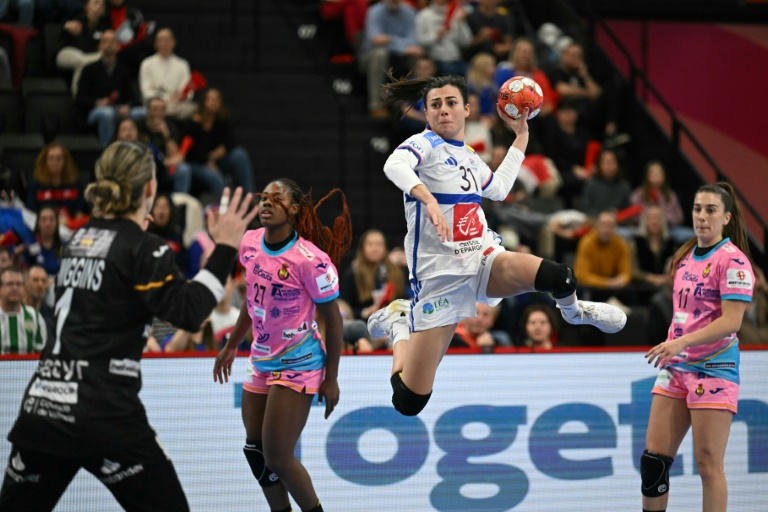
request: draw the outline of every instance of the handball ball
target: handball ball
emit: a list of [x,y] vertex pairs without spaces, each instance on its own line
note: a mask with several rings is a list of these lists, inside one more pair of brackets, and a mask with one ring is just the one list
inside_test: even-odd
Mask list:
[[534,118],[540,111],[543,101],[543,95],[541,87],[533,80],[527,77],[519,76],[515,76],[506,81],[499,90],[498,95],[497,102],[502,111],[508,116],[513,119],[519,119],[525,108],[529,108],[528,120]]

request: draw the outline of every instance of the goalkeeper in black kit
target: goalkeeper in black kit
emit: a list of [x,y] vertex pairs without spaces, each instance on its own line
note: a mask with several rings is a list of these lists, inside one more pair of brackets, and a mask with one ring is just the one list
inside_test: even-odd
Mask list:
[[[185,511],[190,509],[173,466],[157,439],[138,396],[141,386],[140,360],[153,315],[190,332],[198,331],[224,293],[224,284],[235,259],[241,237],[257,210],[250,208],[251,194],[243,197],[239,188],[232,195],[229,210],[208,221],[209,234],[217,244],[205,267],[189,282],[175,265],[174,254],[161,238],[143,231],[157,191],[153,154],[146,146],[131,142],[115,142],[104,151],[96,165],[96,181],[88,186],[84,196],[93,204],[94,218],[76,232],[63,254],[55,289],[55,336],[48,340],[22,400],[19,415],[7,438],[13,444],[0,493],[0,511],[51,511],[81,467],[103,482],[125,510]],[[229,201],[229,192],[225,190],[222,205]]]

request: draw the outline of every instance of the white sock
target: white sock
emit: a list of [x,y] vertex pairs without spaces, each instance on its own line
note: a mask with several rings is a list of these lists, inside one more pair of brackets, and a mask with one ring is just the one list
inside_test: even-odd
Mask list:
[[567,297],[558,299],[558,298],[553,299],[557,302],[559,308],[565,312],[569,316],[573,316],[577,314],[579,309],[578,306],[578,302],[575,292],[573,294]]
[[406,322],[396,322],[392,328],[392,348],[398,342],[404,340],[408,340],[410,336],[410,332],[409,327]]

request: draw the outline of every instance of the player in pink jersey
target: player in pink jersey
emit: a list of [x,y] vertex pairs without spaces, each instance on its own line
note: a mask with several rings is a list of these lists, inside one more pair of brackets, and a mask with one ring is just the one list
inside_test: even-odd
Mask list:
[[692,427],[695,457],[703,488],[703,512],[725,512],[727,505],[727,486],[724,471],[724,456],[733,415],[737,412],[739,381],[739,353],[737,336],[747,303],[751,302],[753,290],[752,265],[742,213],[731,186],[722,182],[700,187],[695,197],[693,209],[693,224],[696,235],[679,249],[674,258],[673,320],[666,341],[652,348],[646,355],[648,362],[662,367],[653,389],[653,397],[646,438],[646,448],[641,458],[642,501],[645,512],[665,511],[668,501],[669,471],[679,447],[688,430]]
[[[351,225],[345,199],[342,193],[343,213],[335,220],[333,231],[320,223],[313,203],[291,179],[279,179],[269,184],[261,195],[258,214],[263,228],[247,232],[241,241],[239,258],[246,271],[248,295],[227,343],[218,356],[213,371],[215,381],[228,382],[238,343],[251,327],[253,336],[247,376],[242,393],[242,415],[247,437],[243,452],[273,512],[290,512],[289,492],[302,511],[323,511],[308,473],[294,454],[296,444],[305,425],[315,393],[326,402],[325,418],[330,415],[340,398],[337,377],[342,343],[342,320],[336,299],[338,295],[338,273],[335,266],[351,242]],[[313,320],[316,309],[326,324],[326,340],[322,339]]]

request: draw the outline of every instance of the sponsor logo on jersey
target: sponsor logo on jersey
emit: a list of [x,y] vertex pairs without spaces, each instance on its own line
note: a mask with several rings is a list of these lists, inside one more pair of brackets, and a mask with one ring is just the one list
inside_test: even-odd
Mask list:
[[297,247],[298,251],[305,256],[308,260],[312,261],[315,257],[314,253],[302,243],[300,241],[297,245]]
[[723,246],[722,247],[723,251],[730,253],[732,253],[736,252],[736,250],[732,245],[728,244],[727,244]]
[[493,246],[490,246],[484,250],[482,255],[481,264],[481,265],[485,265],[487,260],[488,256],[493,252],[494,248]]
[[693,312],[693,316],[694,320],[696,320],[700,318],[702,314],[702,311],[698,308],[696,308]]
[[675,340],[683,335],[683,329],[679,327],[676,327],[673,332],[673,336]]
[[152,255],[156,258],[160,258],[166,251],[170,249],[170,248],[167,244],[162,246],[161,246],[152,253]]
[[281,363],[287,365],[297,364],[308,360],[313,357],[313,353],[309,353],[295,358],[281,358]]
[[717,387],[719,388],[717,388],[713,390],[709,390],[710,395],[711,394],[715,394],[719,393],[719,392],[724,390],[726,388]]
[[36,378],[29,390],[29,395],[34,397],[43,398],[59,403],[72,404],[78,403],[78,383],[70,382],[53,381]]
[[453,239],[455,242],[466,241],[479,237],[482,233],[484,228],[479,216],[478,211],[481,205],[475,204],[460,203],[453,206],[453,217],[454,221],[453,232]]
[[443,143],[444,143],[443,139],[438,135],[431,131],[426,131],[421,134],[431,145],[433,148]]
[[745,264],[744,261],[741,260],[736,258],[732,258],[730,259],[740,265],[744,265]]
[[245,254],[243,258],[246,262],[252,259],[257,256],[254,254]]
[[288,270],[289,266],[288,263],[283,263],[281,268],[278,272],[278,278],[282,280],[287,280],[290,275]]
[[257,338],[257,341],[260,343],[264,343],[268,341],[270,337],[270,334],[268,333],[260,333]]
[[140,373],[140,362],[126,358],[121,360],[111,359],[109,367],[109,373],[122,376],[138,378]]
[[301,310],[301,306],[296,305],[298,306],[290,306],[282,309],[282,314],[287,318],[291,318],[299,315]]
[[20,472],[25,470],[26,468],[21,458],[20,453],[17,453],[12,459],[11,464],[12,466],[15,470]]
[[682,277],[683,282],[684,281],[693,282],[698,282],[698,277],[688,271],[685,271]]
[[118,462],[111,461],[105,458],[102,466],[100,470],[102,474],[109,475],[117,471],[121,466]]
[[687,322],[688,317],[688,313],[680,312],[675,312],[674,319],[674,323],[683,324]]
[[325,270],[327,267],[327,263],[321,262],[316,265],[317,270],[318,269]]
[[[137,464],[117,473],[112,472],[110,476],[99,478],[100,481],[106,484],[112,484],[117,483],[125,479],[136,475],[144,470],[143,465]],[[102,472],[106,468],[102,465]],[[105,459],[105,463],[110,462]]]
[[255,351],[268,355],[271,353],[271,347],[267,345],[263,345],[257,342],[253,342],[251,346]]
[[281,309],[275,306],[270,311],[271,318],[276,319],[280,317],[281,313]]
[[324,275],[316,278],[316,283],[319,293],[326,293],[333,290],[338,281],[338,279],[333,270],[334,269],[329,268]]
[[752,290],[752,275],[748,270],[742,269],[728,269],[726,273],[727,287],[731,288],[735,288],[748,290]]
[[253,268],[252,273],[254,275],[271,282],[272,280],[272,274],[267,271],[263,269],[259,263],[256,263]]
[[450,306],[450,301],[446,298],[440,298],[433,302],[425,304],[421,310],[426,314],[431,314],[437,311],[448,309]]
[[256,306],[252,308],[254,320],[258,318],[262,320],[266,319],[266,312],[263,308]]
[[106,258],[117,232],[109,229],[90,228],[77,230],[67,246],[67,255],[75,257]]
[[273,300],[282,302],[293,301],[297,300],[301,295],[301,289],[295,288],[289,288],[282,284],[272,283],[271,296]]
[[710,363],[705,363],[705,368],[710,369],[731,368],[735,368],[737,363],[733,362],[712,362]]
[[704,288],[704,283],[700,283],[695,286],[694,291],[694,298],[697,300],[711,302],[720,300],[720,291],[716,289]]
[[451,166],[456,166],[458,165],[458,161],[453,157],[451,155],[445,162],[446,165]]

